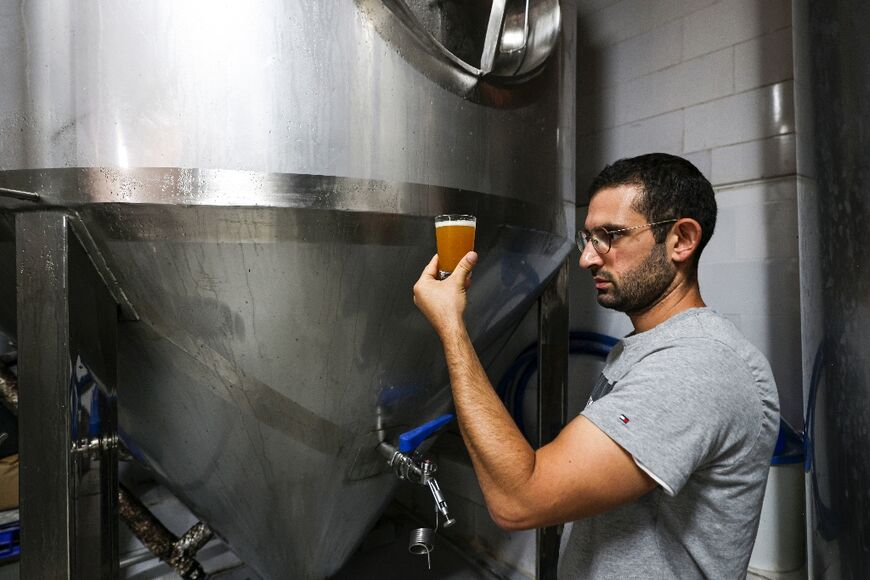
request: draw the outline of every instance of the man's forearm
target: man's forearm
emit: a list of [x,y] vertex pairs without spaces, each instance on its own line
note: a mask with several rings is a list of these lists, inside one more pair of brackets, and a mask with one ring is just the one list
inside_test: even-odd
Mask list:
[[460,429],[489,508],[493,511],[505,510],[505,502],[516,502],[519,498],[519,492],[534,472],[535,452],[528,444],[492,387],[478,358],[465,328],[461,327],[445,333],[442,338]]
[[496,522],[505,527],[529,525],[530,519],[526,517],[535,501],[535,493],[527,484],[535,473],[536,453],[527,443],[491,386],[468,336],[463,320],[470,273],[477,260],[476,252],[470,252],[464,256],[447,280],[438,280],[438,255],[433,256],[414,286],[414,301],[438,334],[444,347],[459,425],[488,507]]

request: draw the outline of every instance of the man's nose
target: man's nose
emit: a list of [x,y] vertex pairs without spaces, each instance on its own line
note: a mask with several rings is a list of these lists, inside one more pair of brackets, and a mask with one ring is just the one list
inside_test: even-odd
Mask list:
[[599,253],[595,249],[591,239],[583,247],[580,254],[579,263],[581,268],[588,269],[594,266],[600,266],[603,262]]

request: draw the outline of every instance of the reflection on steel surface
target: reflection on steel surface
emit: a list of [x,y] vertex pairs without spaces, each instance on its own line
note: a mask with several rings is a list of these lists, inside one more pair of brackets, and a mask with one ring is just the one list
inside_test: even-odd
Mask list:
[[39,200],[39,195],[32,192],[24,191],[2,187],[0,187],[0,196],[14,199],[30,201],[34,202]]
[[[558,0],[520,1],[494,0],[485,21],[475,23],[475,17],[480,20],[480,8],[470,5],[459,8],[449,3],[431,2],[424,0],[383,0],[385,4],[398,20],[433,57],[441,59],[464,73],[478,77],[489,75],[500,77],[522,77],[538,69],[551,54],[558,38],[561,22],[561,13]],[[377,3],[373,1],[356,0],[362,6],[375,10]],[[477,25],[480,31],[466,29]]]
[[870,40],[865,29],[870,17],[870,4],[855,0],[807,1],[794,2],[796,79],[799,139],[798,156],[798,202],[800,259],[801,327],[804,367],[804,391],[807,404],[808,532],[808,570],[811,578],[861,578],[867,574],[870,522],[870,466],[865,455],[870,443],[870,326],[870,234],[867,223],[870,218],[867,193],[870,188],[870,133],[870,100],[866,97],[870,79]]

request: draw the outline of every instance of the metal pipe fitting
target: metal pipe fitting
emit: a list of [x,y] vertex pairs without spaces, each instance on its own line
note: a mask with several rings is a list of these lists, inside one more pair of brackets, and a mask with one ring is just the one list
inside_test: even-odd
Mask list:
[[400,480],[406,480],[428,487],[433,497],[437,510],[444,518],[444,527],[452,526],[457,521],[449,516],[447,503],[434,476],[438,466],[431,459],[424,459],[418,464],[411,455],[404,454],[391,445],[385,442],[381,442],[378,447],[378,451],[386,458],[389,465]]
[[214,534],[207,525],[202,522],[199,522],[193,526],[174,544],[169,564],[177,570],[186,569],[191,563],[200,566],[194,559],[197,552],[207,543],[213,538]]
[[383,441],[377,448],[387,460],[388,465],[393,469],[397,477],[401,480],[407,480],[424,485],[424,474],[420,467],[416,464],[412,457],[399,451],[394,447]]
[[437,510],[441,513],[445,520],[443,524],[445,528],[450,527],[457,521],[449,516],[447,503],[440,490],[440,487],[434,477],[428,480],[427,484],[433,496]]
[[179,539],[171,532],[124,486],[119,484],[119,514],[134,534],[153,554],[173,568],[183,579],[200,580],[206,577],[205,571],[195,557],[196,552],[212,538],[213,533],[202,521],[195,525]]

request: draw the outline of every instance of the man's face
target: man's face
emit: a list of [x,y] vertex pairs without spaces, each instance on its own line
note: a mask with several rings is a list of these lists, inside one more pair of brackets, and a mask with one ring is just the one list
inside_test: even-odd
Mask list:
[[[641,228],[614,235],[610,250],[605,254],[599,254],[590,242],[581,251],[580,266],[589,270],[594,279],[599,305],[630,314],[644,311],[657,302],[674,280],[676,269],[669,256],[666,244],[656,244],[651,228]],[[592,198],[584,227],[588,231],[601,227],[609,231],[643,225],[650,221],[632,208],[632,202],[639,193],[638,186],[624,185],[601,190]]]

